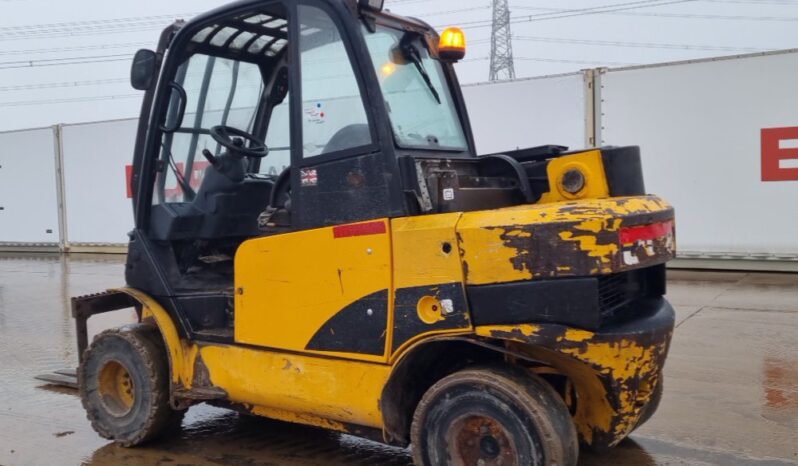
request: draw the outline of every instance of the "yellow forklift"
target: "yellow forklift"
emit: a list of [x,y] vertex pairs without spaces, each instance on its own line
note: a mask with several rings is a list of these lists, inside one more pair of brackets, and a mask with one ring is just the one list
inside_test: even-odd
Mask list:
[[[269,418],[321,427],[411,448],[416,465],[576,465],[580,444],[601,448],[616,445],[655,412],[662,393],[662,371],[674,325],[674,312],[665,299],[665,264],[675,253],[673,210],[663,199],[645,193],[638,147],[611,147],[581,151],[551,145],[478,156],[453,64],[466,55],[463,31],[452,27],[439,35],[428,23],[383,11],[382,0],[243,0],[166,28],[155,51],[139,50],[132,65],[132,87],[144,91],[131,180],[135,219],[126,266],[126,287],[72,299],[81,362],[77,372],[82,402],[97,433],[124,446],[136,446],[179,426],[187,407],[203,402]],[[136,309],[140,322],[100,333],[89,346],[86,322],[92,315],[127,308]]]

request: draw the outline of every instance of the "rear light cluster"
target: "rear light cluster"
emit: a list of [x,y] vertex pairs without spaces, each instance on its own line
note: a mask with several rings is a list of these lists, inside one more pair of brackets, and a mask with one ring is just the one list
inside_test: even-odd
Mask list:
[[621,228],[619,234],[621,244],[632,244],[641,241],[647,241],[665,237],[673,233],[674,229],[674,222],[670,220],[663,222],[640,226],[629,227]]

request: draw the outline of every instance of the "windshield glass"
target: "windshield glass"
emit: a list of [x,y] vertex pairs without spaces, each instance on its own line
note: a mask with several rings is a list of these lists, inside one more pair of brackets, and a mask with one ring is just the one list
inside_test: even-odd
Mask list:
[[397,143],[401,147],[430,149],[467,150],[467,143],[445,77],[442,64],[431,57],[419,34],[378,26],[376,32],[371,32],[364,27],[364,35],[383,93]]

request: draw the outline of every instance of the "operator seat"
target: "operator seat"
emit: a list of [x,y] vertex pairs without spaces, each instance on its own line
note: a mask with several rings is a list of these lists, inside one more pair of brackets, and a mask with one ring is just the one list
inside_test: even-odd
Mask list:
[[256,226],[256,220],[261,211],[264,200],[270,198],[274,183],[268,178],[254,174],[247,174],[247,159],[225,153],[215,157],[216,162],[206,170],[202,183],[192,203],[192,210],[201,214],[203,218],[200,235],[205,238],[217,238],[235,236],[254,236],[260,234]]
[[226,153],[216,157],[216,165],[207,167],[200,187],[193,201],[193,206],[196,210],[208,214],[214,213],[221,207],[218,202],[221,198],[221,195],[234,193],[240,189],[246,175],[246,159],[236,158]]
[[153,239],[168,241],[187,239],[196,239],[209,240],[233,237],[247,237],[260,235],[256,222],[265,200],[270,198],[274,183],[267,175],[247,174],[247,161],[225,153],[217,156],[215,165],[207,168],[200,186],[193,200],[185,202],[162,203],[153,206],[152,211],[151,234]]
[[368,124],[352,124],[339,129],[327,143],[321,153],[324,154],[335,152],[340,150],[368,145],[372,142]]

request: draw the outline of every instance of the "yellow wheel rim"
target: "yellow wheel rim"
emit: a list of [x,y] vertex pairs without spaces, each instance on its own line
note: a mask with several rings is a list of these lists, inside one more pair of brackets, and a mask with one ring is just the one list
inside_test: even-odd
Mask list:
[[122,417],[130,412],[134,404],[135,400],[133,380],[124,365],[117,361],[108,361],[102,367],[99,374],[99,382],[98,386],[100,397],[104,406],[108,412],[117,417]]

